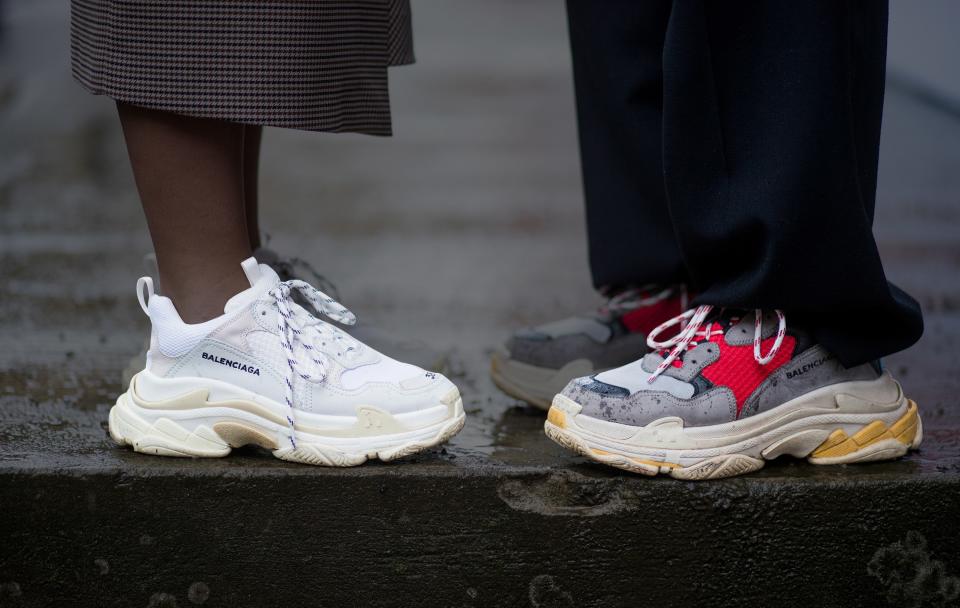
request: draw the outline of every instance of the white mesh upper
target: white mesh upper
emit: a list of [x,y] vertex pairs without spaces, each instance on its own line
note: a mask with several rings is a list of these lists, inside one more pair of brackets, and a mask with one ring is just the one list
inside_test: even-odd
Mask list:
[[264,363],[277,371],[282,372],[286,369],[287,364],[285,354],[279,342],[278,337],[264,330],[255,330],[247,333],[245,337],[248,347],[254,355]]
[[[254,286],[228,301],[225,314],[207,322],[193,325],[184,323],[170,299],[155,294],[146,304],[156,338],[151,347],[151,360],[173,364],[185,357],[177,375],[197,376],[236,386],[239,392],[253,391],[277,403],[286,403],[290,420],[295,418],[294,410],[317,411],[336,416],[355,416],[360,405],[379,407],[395,413],[404,413],[435,406],[453,389],[453,385],[443,377],[387,357],[363,345],[348,334],[308,313],[294,302],[291,289],[311,299],[311,305],[334,318],[351,314],[337,303],[311,289],[308,284],[292,281],[270,291],[277,282],[272,271],[262,271]],[[235,366],[231,358],[251,362],[264,371],[248,372]],[[285,347],[277,332],[286,328],[290,333],[290,348]],[[295,359],[292,371],[287,358]]]
[[179,357],[189,352],[202,340],[230,318],[226,314],[211,320],[197,324],[187,324],[182,321],[171,300],[162,296],[155,295],[148,301],[148,307],[150,318],[157,336],[157,341],[160,352],[169,357]]
[[693,385],[669,376],[662,375],[655,378],[653,382],[648,382],[649,373],[642,368],[643,358],[629,364],[599,373],[595,377],[598,381],[627,389],[631,394],[641,391],[663,391],[682,399],[690,399],[696,390]]
[[340,385],[347,390],[353,390],[369,382],[387,382],[398,384],[402,381],[422,374],[423,370],[415,366],[397,361],[382,354],[378,362],[346,370],[341,374]]
[[[265,330],[256,330],[246,333],[246,343],[252,354],[265,365],[282,374],[286,373],[288,365],[285,352],[280,342],[279,337]],[[323,371],[307,353],[297,350],[298,355],[297,362],[298,371],[304,372],[315,378],[324,377]],[[335,362],[327,360],[327,372]]]

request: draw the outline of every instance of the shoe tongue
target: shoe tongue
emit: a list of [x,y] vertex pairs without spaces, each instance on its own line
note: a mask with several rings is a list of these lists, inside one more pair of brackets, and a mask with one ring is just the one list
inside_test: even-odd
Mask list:
[[[742,315],[737,311],[733,311],[726,309],[714,309],[704,320],[700,325],[695,335],[691,341],[693,343],[700,343],[705,341],[704,335],[708,330],[712,330],[715,323],[719,328],[721,332],[715,334],[711,331],[709,341],[715,342],[721,339]],[[665,349],[650,352],[648,356],[653,355],[658,359],[657,363],[665,358],[666,354],[672,351],[673,346]],[[683,361],[689,349],[687,349],[678,356],[677,361]]]
[[725,334],[734,324],[732,320],[729,316],[717,316],[719,317],[709,318],[705,320],[701,327],[704,328],[712,328],[715,323],[721,331]]
[[709,316],[707,320],[717,323],[722,329],[725,332],[749,315],[752,320],[754,314],[752,310],[744,309],[722,309]]
[[251,284],[249,288],[236,294],[227,301],[224,307],[224,313],[230,313],[248,306],[276,285],[279,281],[279,277],[273,269],[264,264],[256,264],[254,258],[250,258],[242,264],[246,276]]

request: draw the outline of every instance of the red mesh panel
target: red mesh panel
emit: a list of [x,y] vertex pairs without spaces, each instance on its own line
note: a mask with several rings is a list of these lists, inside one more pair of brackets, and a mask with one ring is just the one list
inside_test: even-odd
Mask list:
[[[737,405],[737,417],[739,418],[744,402],[767,377],[791,359],[796,339],[788,335],[784,337],[780,348],[773,360],[765,366],[755,362],[752,342],[743,346],[730,346],[723,340],[716,341],[720,348],[720,356],[718,360],[704,369],[701,374],[715,385],[725,386],[731,389],[735,397]],[[761,353],[767,353],[775,341],[775,336],[761,342]]]

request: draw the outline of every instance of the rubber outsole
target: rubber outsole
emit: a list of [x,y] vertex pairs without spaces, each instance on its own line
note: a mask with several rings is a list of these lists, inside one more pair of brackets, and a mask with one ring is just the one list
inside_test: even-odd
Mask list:
[[890,425],[878,420],[864,424],[852,435],[837,427],[824,439],[825,432],[805,429],[777,436],[759,450],[757,455],[734,452],[718,454],[689,464],[654,460],[612,450],[606,445],[602,448],[590,444],[590,439],[570,428],[567,416],[569,412],[555,405],[550,408],[544,428],[547,437],[566,448],[596,462],[646,476],[661,474],[684,480],[703,480],[725,478],[753,472],[763,467],[766,461],[785,454],[806,458],[808,462],[819,465],[846,464],[896,459],[919,447],[922,441],[922,423],[916,403],[908,399],[906,411]]
[[554,395],[561,391],[569,381],[577,377],[587,376],[596,372],[588,360],[577,360],[557,370],[535,366],[511,359],[508,354],[496,350],[491,358],[490,375],[495,385],[507,395],[526,402],[545,411],[550,408]]
[[447,403],[451,417],[424,429],[417,429],[400,434],[393,441],[390,435],[379,436],[371,435],[361,439],[376,446],[368,449],[348,449],[322,442],[322,438],[298,436],[297,446],[284,446],[277,441],[276,434],[249,421],[226,417],[212,424],[198,425],[191,431],[172,419],[160,416],[151,422],[140,417],[124,401],[125,393],[110,410],[108,427],[111,438],[120,445],[131,446],[136,452],[162,456],[200,458],[219,458],[228,456],[234,448],[250,445],[256,445],[271,450],[275,457],[287,461],[320,466],[346,467],[360,465],[368,460],[377,459],[387,462],[422,452],[447,441],[463,428],[465,421],[462,399],[458,394]]

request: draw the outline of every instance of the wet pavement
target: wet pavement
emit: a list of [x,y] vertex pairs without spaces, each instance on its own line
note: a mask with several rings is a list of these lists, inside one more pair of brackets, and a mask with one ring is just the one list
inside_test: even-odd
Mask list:
[[[270,130],[264,140],[262,221],[275,249],[308,259],[337,285],[344,300],[363,320],[403,337],[417,338],[448,354],[449,372],[461,387],[470,419],[467,429],[443,451],[422,457],[420,467],[440,460],[453,465],[578,466],[582,461],[553,446],[540,432],[542,414],[498,392],[487,376],[489,354],[517,327],[587,310],[599,303],[589,286],[569,61],[562,9],[540,3],[508,8],[427,2],[417,14],[419,64],[391,72],[396,136],[389,139]],[[151,459],[114,449],[99,427],[121,386],[121,371],[140,348],[148,326],[135,301],[133,287],[149,245],[112,105],[108,99],[87,96],[69,77],[64,6],[15,2],[7,4],[7,26],[0,40],[4,60],[0,92],[0,266],[0,389],[4,435],[0,456],[7,466],[45,467],[93,465],[148,466]],[[886,361],[922,408],[929,435],[923,453],[901,463],[868,468],[910,473],[927,462],[934,468],[958,461],[960,321],[960,145],[960,122],[893,88],[888,94],[876,231],[890,278],[922,301],[928,328],[919,345]],[[90,428],[82,451],[77,450],[75,423]],[[772,466],[765,475],[795,475],[794,466]],[[51,46],[38,55],[34,43],[39,38]],[[265,457],[260,466],[291,468]]]
[[[542,435],[543,413],[502,395],[487,377],[489,354],[517,327],[593,308],[600,301],[589,286],[568,48],[561,2],[427,1],[415,4],[418,64],[390,72],[396,137],[389,139],[270,130],[265,137],[262,177],[263,226],[271,235],[270,247],[308,259],[338,286],[343,301],[365,321],[423,341],[448,354],[448,372],[464,394],[468,425],[449,445],[406,461],[347,470],[319,469],[279,462],[266,452],[245,448],[226,460],[184,461],[144,456],[114,447],[105,433],[106,412],[121,389],[121,371],[141,347],[148,326],[133,293],[149,243],[111,102],[86,95],[69,77],[64,3],[5,2],[0,47],[0,476],[9,480],[88,479],[103,494],[122,491],[124,483],[168,478],[158,492],[175,492],[175,477],[277,480],[287,475],[321,489],[325,478],[361,501],[367,490],[349,484],[371,477],[386,485],[407,478],[418,489],[443,478],[484,491],[480,478],[491,478],[497,499],[515,512],[595,515],[623,511],[621,504],[699,496],[721,511],[752,493],[833,491],[849,482],[852,501],[865,486],[899,495],[903,505],[944,483],[950,493],[938,507],[955,514],[960,468],[960,168],[960,120],[893,86],[887,93],[876,233],[889,278],[922,302],[927,330],[920,344],[885,361],[920,405],[926,429],[922,451],[898,462],[846,467],[819,467],[778,460],[749,478],[698,485],[637,478],[587,462],[559,448]],[[564,605],[574,591],[550,577],[530,579],[530,605]],[[491,582],[465,587],[463,605],[487,605],[473,594]],[[929,536],[940,520],[927,519],[917,527]]]

